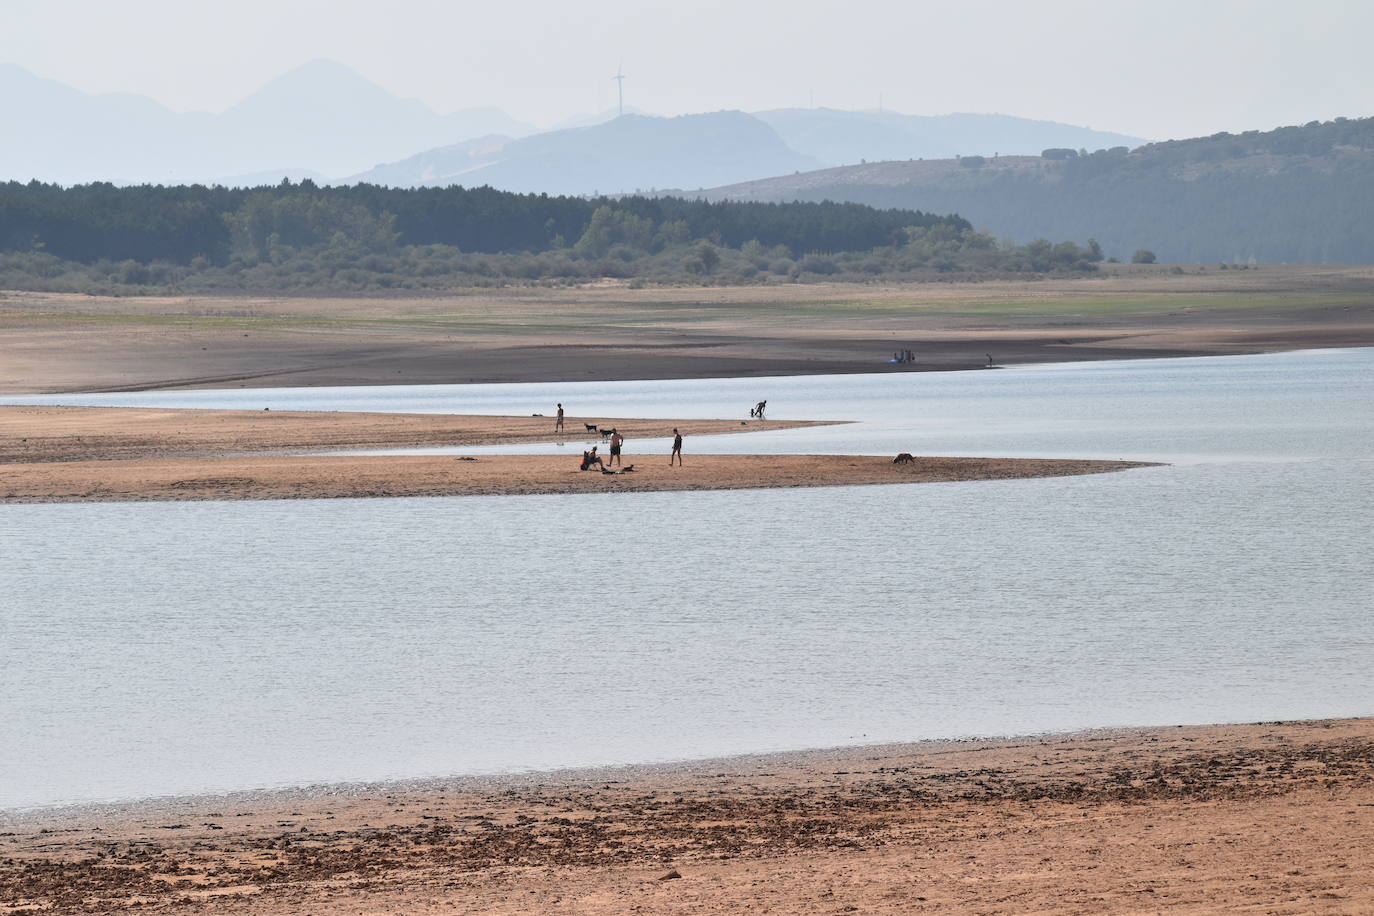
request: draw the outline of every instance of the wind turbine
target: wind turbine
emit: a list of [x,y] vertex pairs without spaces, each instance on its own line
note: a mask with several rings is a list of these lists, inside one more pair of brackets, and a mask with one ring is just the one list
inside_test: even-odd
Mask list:
[[617,73],[612,79],[618,83],[618,117],[623,117],[623,81],[626,77],[623,73],[623,64],[618,64]]

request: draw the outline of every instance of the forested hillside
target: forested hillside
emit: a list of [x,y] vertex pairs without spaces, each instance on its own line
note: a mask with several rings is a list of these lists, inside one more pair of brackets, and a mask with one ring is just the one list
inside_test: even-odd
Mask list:
[[712,200],[831,200],[959,212],[977,226],[1018,242],[1039,237],[1097,238],[1107,254],[1125,258],[1141,247],[1154,251],[1161,260],[1186,262],[1367,263],[1374,261],[1374,118],[1338,120],[1264,132],[1258,131],[1095,151],[1048,150],[1040,157],[965,157],[959,160],[876,163],[754,182],[707,192]]
[[38,183],[0,185],[0,287],[104,291],[128,287],[188,290],[442,288],[463,285],[576,280],[604,277],[723,282],[898,272],[1093,270],[1101,251],[1071,243],[1002,247],[960,217],[842,203],[737,203],[671,198],[583,198],[511,193],[485,188],[388,189],[372,185],[321,188],[308,181],[254,189],[89,185],[66,188]]

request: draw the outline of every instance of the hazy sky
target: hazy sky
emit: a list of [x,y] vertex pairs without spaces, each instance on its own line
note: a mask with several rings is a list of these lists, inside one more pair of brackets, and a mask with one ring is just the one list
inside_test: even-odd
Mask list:
[[321,57],[339,61],[400,95],[418,98],[440,112],[491,104],[538,125],[615,105],[615,68],[624,61],[626,104],[662,115],[711,110],[817,106],[863,108],[883,107],[908,113],[993,112],[1065,122],[1159,140],[1374,113],[1374,3],[1367,0],[937,0],[843,0],[704,0],[666,5],[634,0],[234,0],[0,0],[0,59],[90,92],[135,92],[179,110],[222,110],[293,66]]

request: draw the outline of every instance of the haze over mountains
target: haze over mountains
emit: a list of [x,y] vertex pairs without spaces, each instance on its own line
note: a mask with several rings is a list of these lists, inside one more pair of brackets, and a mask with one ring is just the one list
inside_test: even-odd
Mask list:
[[277,78],[222,113],[176,113],[145,97],[125,94],[91,95],[9,64],[0,64],[0,109],[5,112],[4,142],[0,144],[0,178],[71,183],[101,180],[122,183],[183,183],[219,180],[252,173],[333,176],[345,175],[428,148],[483,134],[522,135],[535,130],[494,108],[475,108],[440,116],[416,100],[398,98],[345,66],[328,61],[313,61]]
[[790,149],[766,123],[745,113],[728,111],[663,119],[629,114],[596,126],[543,133],[516,140],[493,137],[432,151],[349,178],[349,182],[366,182],[399,187],[458,184],[470,186],[488,185],[502,190],[573,195],[643,191],[659,188],[700,188],[758,177],[819,168],[823,163]]
[[513,190],[571,194],[622,193],[651,188],[703,188],[867,159],[936,157],[953,154],[1036,153],[1047,146],[1099,148],[1144,141],[1073,126],[994,115],[907,116],[889,112],[851,112],[822,109],[788,109],[750,114],[734,111],[666,118],[636,114],[614,119],[614,111],[568,119],[564,129],[540,133],[493,107],[438,114],[415,99],[401,99],[343,65],[321,59],[287,72],[223,113],[176,113],[145,97],[123,94],[91,95],[10,65],[0,65],[0,104],[8,121],[0,153],[0,179],[75,182],[263,184],[292,179],[367,181],[399,186],[461,182]]

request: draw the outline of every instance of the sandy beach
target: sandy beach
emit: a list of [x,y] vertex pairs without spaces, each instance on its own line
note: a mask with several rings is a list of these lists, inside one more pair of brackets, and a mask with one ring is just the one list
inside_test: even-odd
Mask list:
[[[802,455],[690,455],[681,467],[669,467],[665,451],[646,453],[632,448],[635,439],[668,437],[675,426],[686,436],[815,425],[804,422],[597,419],[594,423],[619,429],[631,443],[613,473],[578,470],[578,455],[366,456],[279,454],[285,452],[441,445],[494,445],[553,440],[550,418],[0,406],[0,503],[319,498],[592,493],[884,484],[1006,479],[1100,473],[1147,465],[1133,462],[927,457],[896,465],[889,457]],[[584,438],[586,419],[569,417],[564,424]]]
[[1357,913],[1374,909],[1374,719],[1151,728],[978,742],[937,742],[714,760],[680,765],[313,789],[0,816],[0,912],[111,913],[158,911],[217,914],[533,913],[1103,913]]

